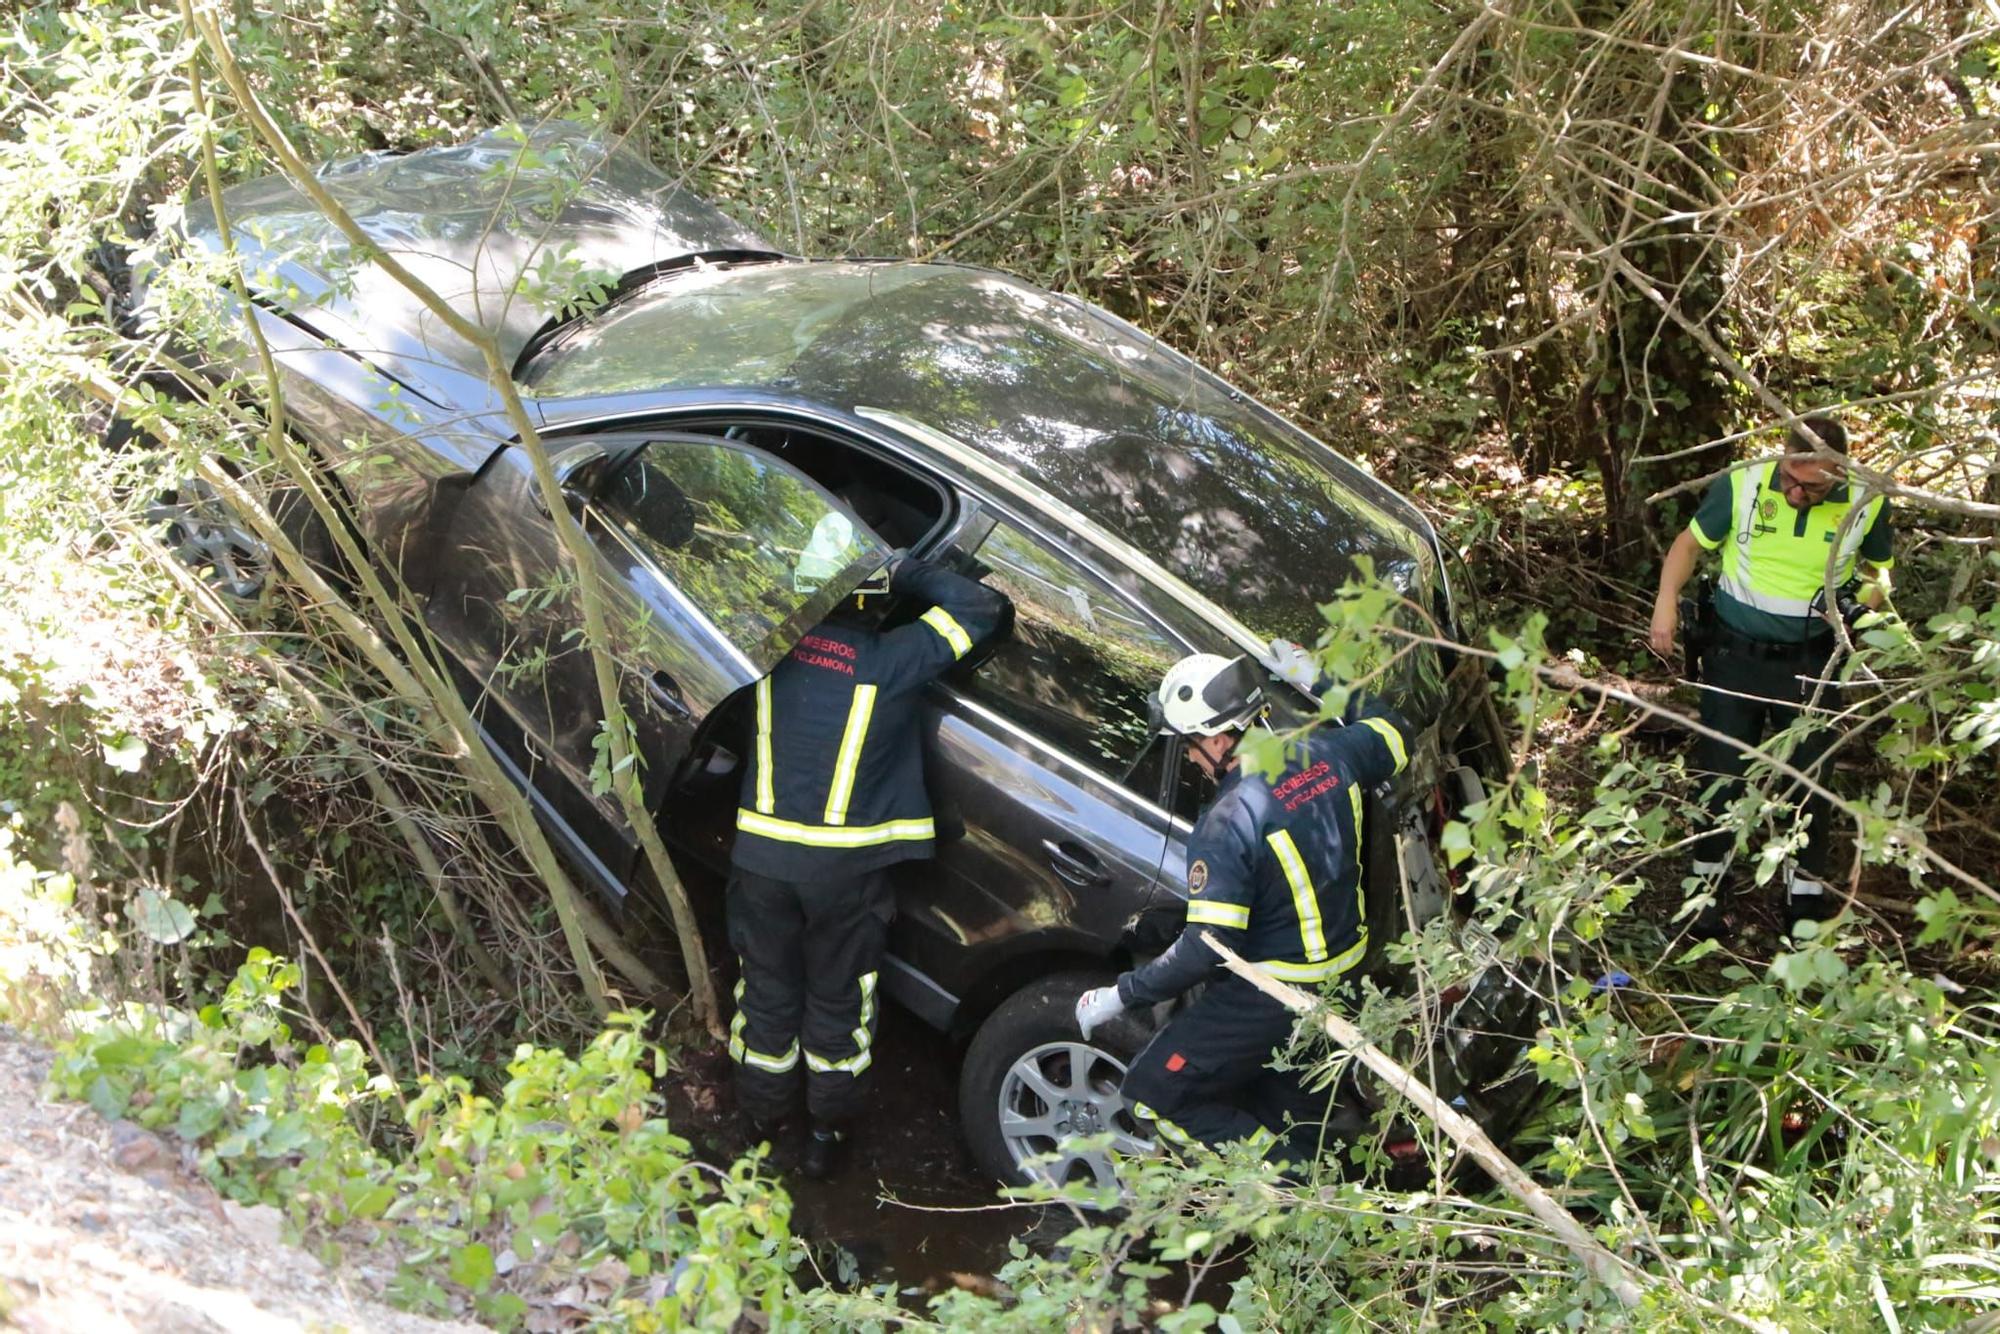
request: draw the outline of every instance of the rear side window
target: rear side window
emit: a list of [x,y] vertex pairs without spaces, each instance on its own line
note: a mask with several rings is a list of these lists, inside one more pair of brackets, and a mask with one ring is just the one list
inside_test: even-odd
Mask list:
[[825,617],[852,588],[887,559],[890,551],[847,508],[802,474],[772,457],[722,441],[652,441],[607,483],[595,502],[603,518],[760,670],[768,669],[805,631]]
[[1145,745],[1149,732],[1149,701],[1164,673],[1181,651],[1132,606],[1021,529],[1003,521],[995,526],[975,555],[991,571],[984,582],[1010,597],[1016,609],[1013,632],[976,671],[965,693],[1049,743],[1111,775],[1121,774]]

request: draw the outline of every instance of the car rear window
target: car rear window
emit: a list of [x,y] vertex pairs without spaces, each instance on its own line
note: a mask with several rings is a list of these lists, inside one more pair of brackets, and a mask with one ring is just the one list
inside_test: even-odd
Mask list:
[[977,670],[967,691],[972,697],[1070,755],[1111,776],[1121,774],[1150,739],[1149,700],[1164,672],[1181,654],[1175,644],[1136,609],[1029,534],[1004,521],[997,524],[975,554],[989,572],[983,581],[1010,598],[1015,611],[1013,632]]

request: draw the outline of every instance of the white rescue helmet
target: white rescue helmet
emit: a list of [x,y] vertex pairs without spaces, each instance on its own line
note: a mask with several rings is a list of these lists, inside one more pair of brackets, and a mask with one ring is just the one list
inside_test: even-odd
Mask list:
[[1165,729],[1179,735],[1212,736],[1244,726],[1264,709],[1263,671],[1246,655],[1228,659],[1217,654],[1195,653],[1180,659],[1164,674],[1157,696]]
[[853,522],[844,514],[830,510],[819,518],[807,543],[794,564],[791,583],[795,592],[808,595],[817,591],[828,581],[840,573],[854,558],[858,544]]
[[[864,545],[852,521],[840,511],[829,511],[819,519],[805,547],[794,563],[792,585],[795,592],[809,596],[850,566]],[[885,562],[849,594],[857,599],[886,594],[890,590],[889,562]]]

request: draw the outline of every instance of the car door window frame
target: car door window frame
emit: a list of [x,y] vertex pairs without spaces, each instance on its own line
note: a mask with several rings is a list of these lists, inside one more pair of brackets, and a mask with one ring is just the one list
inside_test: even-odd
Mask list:
[[[1063,533],[1057,521],[1011,494],[955,470],[942,471],[935,462],[909,457],[909,443],[874,423],[811,404],[745,399],[652,405],[566,421],[564,439],[678,435],[685,431],[684,423],[708,424],[734,420],[797,424],[850,442],[942,489],[953,510],[938,530],[927,535],[920,553],[934,556],[954,549],[963,552],[965,535],[976,532],[984,539],[986,518],[1008,523],[1061,554],[1081,575],[1133,608],[1183,654],[1196,651],[1237,652],[1240,648],[1217,628],[1170,602],[1165,613],[1142,595],[1161,590],[1140,571],[1128,572],[1137,589],[1129,589],[1102,566],[1100,546]],[[1035,749],[1139,803],[1184,835],[1192,826],[1188,820],[1160,802],[1157,781],[1135,786],[1033,733],[945,679],[933,687]],[[1198,649],[1188,624],[1199,625],[1206,650]]]
[[[876,534],[840,498],[799,468],[754,445],[713,435],[663,430],[593,434],[589,440],[605,447],[607,463],[590,466],[586,483],[579,496],[586,533],[601,533],[609,536],[655,580],[675,603],[753,678],[764,675],[812,626],[824,618],[825,610],[809,611],[810,601],[784,615],[762,643],[774,650],[770,664],[760,665],[748,649],[738,643],[651,554],[632,517],[607,501],[616,480],[629,468],[643,465],[648,449],[657,443],[740,453],[803,484],[876,546],[887,549]],[[827,585],[843,582],[856,573],[867,574],[857,563]]]
[[[1085,582],[1087,591],[1108,599],[1157,636],[1178,655],[1190,652],[1185,636],[1076,552],[1070,544],[1051,534],[1045,526],[1023,512],[961,487],[964,520],[953,528],[954,545],[961,534],[977,530],[982,548],[998,525],[1010,526]],[[1081,756],[999,710],[964,682],[953,681],[949,690],[954,697],[1016,735],[1150,809],[1175,826],[1189,823],[1159,801],[1162,778],[1158,764],[1131,770],[1127,778],[1108,771],[1094,759]],[[959,545],[957,549],[976,561],[978,553]],[[1149,740],[1146,750],[1158,744]],[[1144,759],[1143,749],[1135,759]]]

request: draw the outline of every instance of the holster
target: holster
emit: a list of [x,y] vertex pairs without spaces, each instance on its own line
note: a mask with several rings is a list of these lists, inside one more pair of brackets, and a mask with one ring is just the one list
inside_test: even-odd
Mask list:
[[1715,641],[1716,615],[1713,597],[1713,585],[1709,578],[1703,576],[1696,581],[1692,592],[1683,594],[1679,601],[1679,616],[1683,649],[1685,657],[1685,677],[1693,681],[1701,681],[1704,658]]

